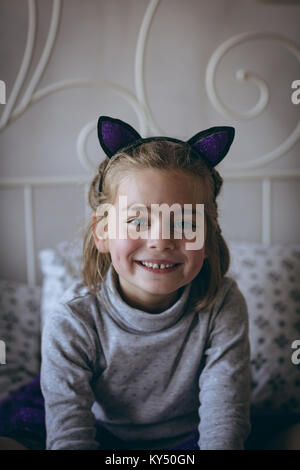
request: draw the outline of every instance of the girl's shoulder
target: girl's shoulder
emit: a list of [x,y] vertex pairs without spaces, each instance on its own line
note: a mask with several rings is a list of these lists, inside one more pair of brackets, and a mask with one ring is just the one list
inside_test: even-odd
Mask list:
[[66,304],[69,302],[78,298],[81,298],[85,296],[89,293],[88,287],[80,280],[75,280],[64,293],[61,298],[60,301],[61,304]]
[[216,294],[216,301],[223,303],[226,302],[231,301],[237,302],[244,301],[244,296],[241,291],[239,287],[238,283],[234,278],[229,275],[225,275],[222,279],[218,290]]
[[219,289],[217,294],[221,296],[227,295],[228,293],[229,292],[237,294],[240,290],[237,281],[230,275],[226,275],[222,278]]
[[229,275],[223,277],[222,281],[218,290],[216,294],[215,300],[213,308],[212,317],[218,317],[221,315],[226,317],[239,318],[239,319],[244,318],[245,321],[248,321],[248,309],[245,297],[240,289],[237,281]]
[[98,309],[99,306],[97,300],[97,296],[91,292],[87,286],[81,281],[75,281],[64,294],[61,300],[61,304],[63,304],[67,309],[71,310],[74,314],[79,315],[83,314],[90,313],[92,307]]
[[[237,282],[234,278],[229,275],[222,276],[222,278],[213,299],[209,305],[209,307],[205,308],[207,315],[214,316],[222,310],[227,307],[234,305],[238,306],[245,307],[245,298],[239,287]],[[203,314],[202,308],[199,313]]]
[[90,292],[87,286],[80,280],[75,280],[65,291],[58,301],[48,317],[56,318],[56,322],[63,321],[75,322],[79,323],[86,322],[90,323],[90,312],[97,309],[96,296]]

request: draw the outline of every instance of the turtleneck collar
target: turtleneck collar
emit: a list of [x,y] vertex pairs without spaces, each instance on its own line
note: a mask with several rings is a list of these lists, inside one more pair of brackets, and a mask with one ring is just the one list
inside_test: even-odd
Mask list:
[[102,283],[99,291],[100,297],[100,303],[103,298],[107,307],[107,312],[124,328],[133,332],[148,333],[161,331],[170,327],[176,323],[184,314],[191,287],[191,283],[184,287],[179,298],[171,307],[160,313],[149,313],[132,307],[123,300],[118,290],[118,280],[116,271],[111,264],[107,274],[106,281]]

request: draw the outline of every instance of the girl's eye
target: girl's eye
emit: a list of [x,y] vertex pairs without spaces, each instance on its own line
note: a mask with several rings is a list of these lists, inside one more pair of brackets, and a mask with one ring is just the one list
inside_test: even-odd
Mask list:
[[135,227],[137,227],[141,229],[146,228],[148,228],[148,223],[147,219],[140,218],[136,218],[128,221],[127,223]]

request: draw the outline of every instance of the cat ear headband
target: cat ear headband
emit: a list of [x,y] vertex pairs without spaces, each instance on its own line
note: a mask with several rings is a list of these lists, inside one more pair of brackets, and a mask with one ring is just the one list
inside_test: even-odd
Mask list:
[[[235,129],[229,126],[213,127],[199,132],[187,141],[183,141],[168,137],[156,137],[142,138],[136,130],[128,124],[123,121],[106,116],[100,116],[97,127],[99,142],[107,157],[111,159],[114,155],[122,150],[126,151],[134,148],[146,142],[155,141],[168,141],[180,143],[190,146],[197,155],[204,160],[210,170],[224,159],[233,141],[235,133]],[[102,192],[102,177],[99,184],[99,192]]]

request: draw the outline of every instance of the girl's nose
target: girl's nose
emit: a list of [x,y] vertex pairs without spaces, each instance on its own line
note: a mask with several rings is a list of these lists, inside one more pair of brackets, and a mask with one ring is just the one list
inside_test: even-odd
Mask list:
[[165,250],[166,249],[174,249],[175,245],[175,241],[172,235],[166,227],[162,228],[162,224],[156,224],[155,228],[153,227],[154,230],[151,232],[150,237],[148,240],[148,247],[151,249],[155,249],[161,251]]
[[158,251],[171,250],[175,248],[175,245],[174,240],[170,239],[167,239],[160,238],[156,239],[149,239],[148,242],[148,248],[158,250]]

